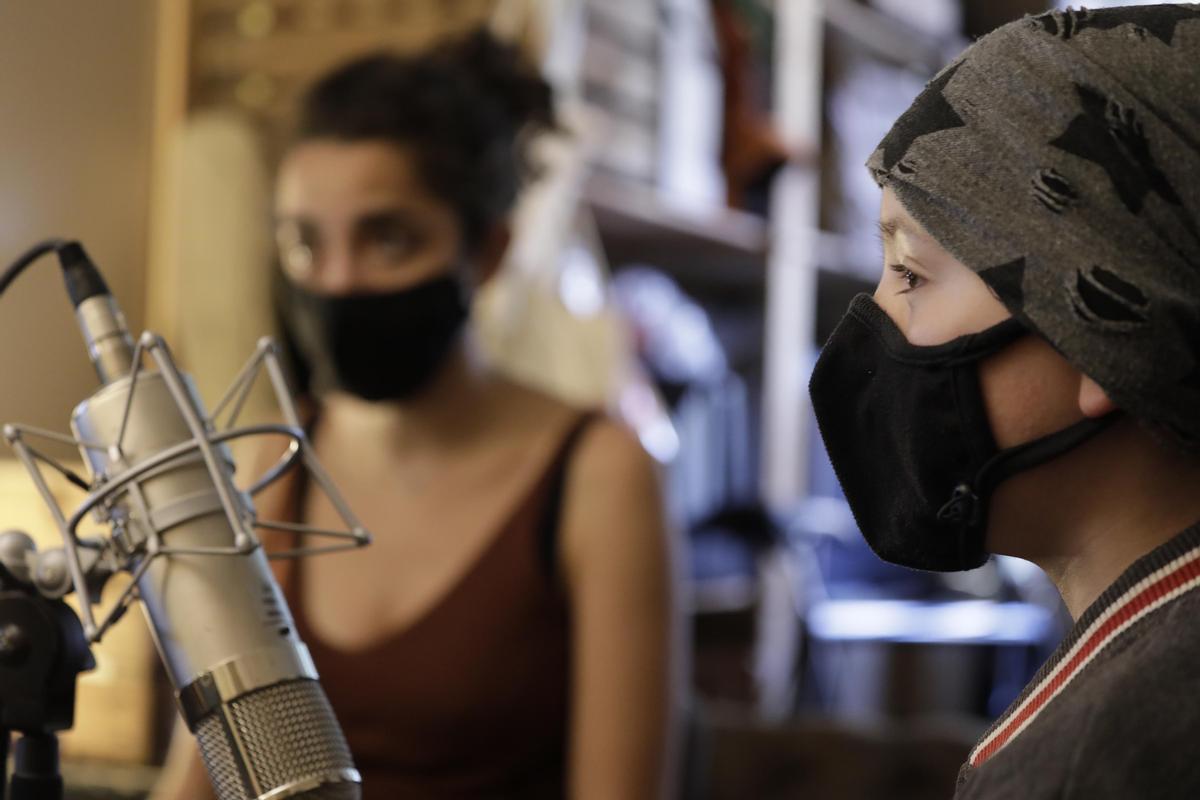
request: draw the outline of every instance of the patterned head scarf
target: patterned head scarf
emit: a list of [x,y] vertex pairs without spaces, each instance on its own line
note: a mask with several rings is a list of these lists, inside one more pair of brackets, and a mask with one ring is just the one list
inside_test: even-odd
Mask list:
[[1015,317],[1053,344],[1071,363],[1102,386],[1118,406],[1191,449],[1200,447],[1200,3],[1049,12],[1011,23],[982,38],[936,76],[886,136],[867,164],[880,185],[893,188],[905,208],[956,258],[979,274]]

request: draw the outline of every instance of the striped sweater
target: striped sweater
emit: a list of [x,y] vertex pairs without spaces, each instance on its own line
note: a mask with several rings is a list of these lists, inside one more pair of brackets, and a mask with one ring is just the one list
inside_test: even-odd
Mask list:
[[1200,591],[1200,527],[1198,523],[1137,561],[1089,607],[1060,646],[1007,711],[986,731],[960,772],[955,800],[1084,800],[1200,798]]

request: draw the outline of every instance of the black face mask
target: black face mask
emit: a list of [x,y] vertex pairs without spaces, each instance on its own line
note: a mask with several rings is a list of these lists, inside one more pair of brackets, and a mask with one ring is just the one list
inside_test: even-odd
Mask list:
[[404,400],[416,395],[429,384],[445,360],[468,316],[469,309],[460,281],[450,274],[400,291],[336,296],[315,294],[288,283],[283,309],[284,327],[301,362],[297,372],[310,372],[318,391],[340,389],[370,401]]
[[978,379],[978,362],[1028,333],[1016,319],[1008,319],[984,331],[934,346],[913,346],[869,294],[857,296],[825,346],[811,377],[810,391],[821,435],[855,518],[868,544],[885,561],[918,569],[948,571],[973,569],[988,560],[985,542],[988,499],[1001,480],[1068,451],[1106,426],[1114,417],[1084,420],[1057,433],[999,452],[988,421]]

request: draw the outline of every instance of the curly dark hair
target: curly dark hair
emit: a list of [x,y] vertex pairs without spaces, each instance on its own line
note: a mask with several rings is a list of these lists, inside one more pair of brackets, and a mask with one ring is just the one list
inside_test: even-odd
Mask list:
[[379,52],[359,58],[322,77],[303,97],[295,139],[329,138],[348,141],[384,139],[414,148],[417,156],[419,173],[430,190],[458,212],[466,245],[476,247],[493,225],[511,210],[521,185],[536,173],[530,152],[531,133],[557,129],[551,87],[515,47],[501,42],[483,28],[417,56]]

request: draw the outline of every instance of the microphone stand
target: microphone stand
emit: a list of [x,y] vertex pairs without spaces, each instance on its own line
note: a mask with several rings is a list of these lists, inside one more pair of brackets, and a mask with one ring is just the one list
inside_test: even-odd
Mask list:
[[[10,567],[21,563],[33,542],[22,533],[6,532],[0,535],[0,800],[62,800],[64,792],[59,766],[58,731],[69,729],[73,723],[77,676],[96,665],[77,614],[63,600],[44,597],[31,583],[20,579]],[[7,753],[12,734],[20,734],[13,747],[13,771],[10,781],[7,771]]]

